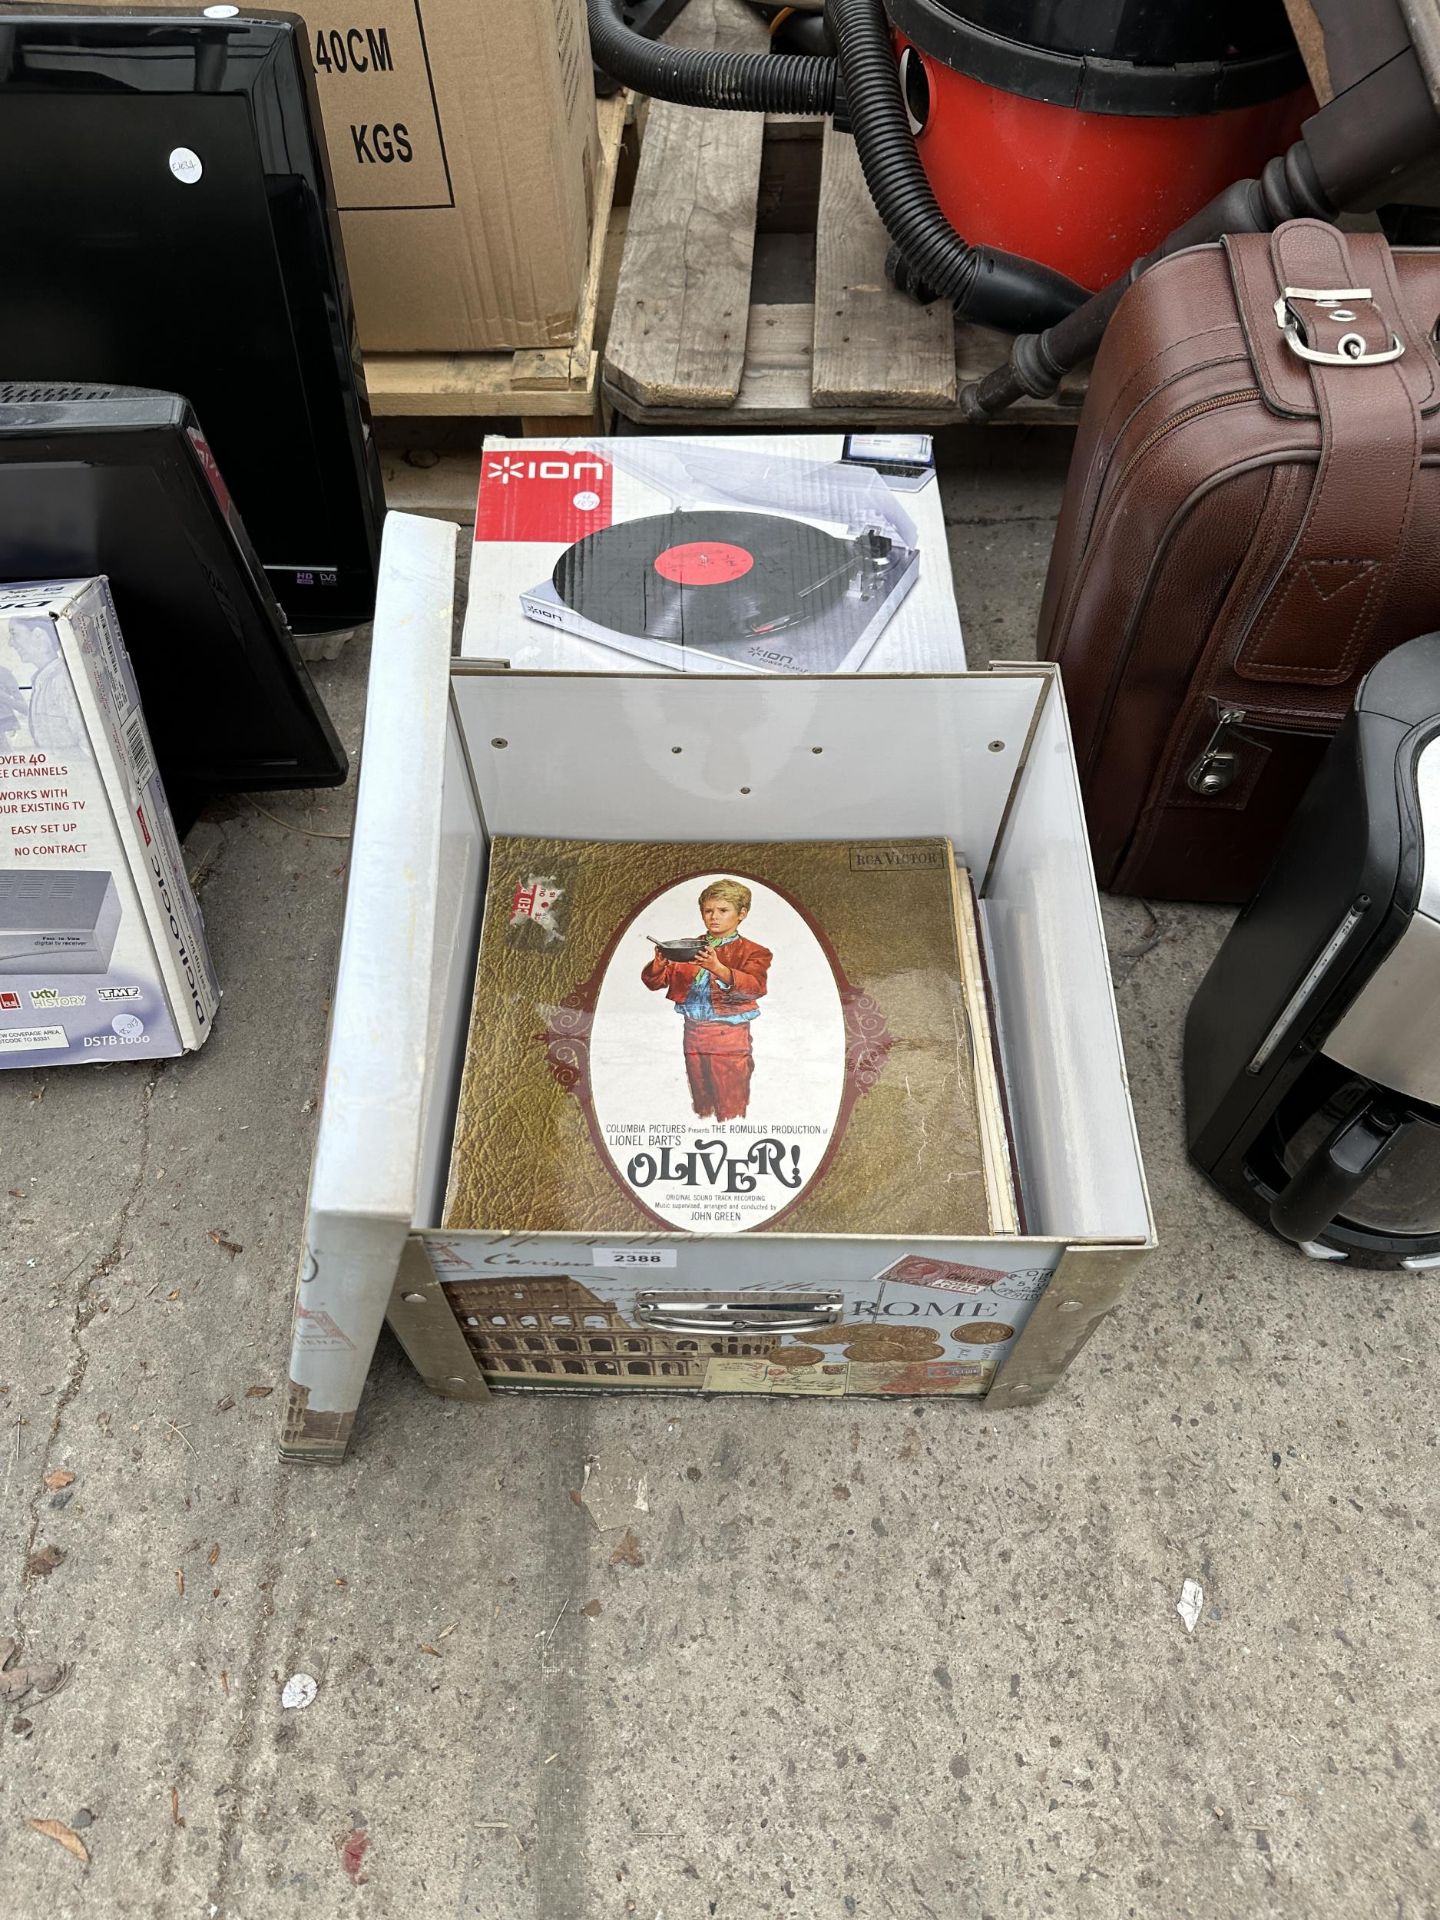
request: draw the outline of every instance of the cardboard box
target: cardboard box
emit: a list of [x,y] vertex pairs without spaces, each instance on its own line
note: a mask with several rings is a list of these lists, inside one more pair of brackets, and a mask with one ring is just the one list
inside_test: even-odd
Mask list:
[[596,122],[584,0],[539,0],[518,7],[496,0],[308,0],[303,8],[362,346],[369,351],[459,351],[560,346],[574,342],[588,253],[590,191],[596,159]]
[[93,580],[0,587],[0,1069],[171,1056],[196,1049],[208,1039],[219,998],[199,910],[188,880],[107,583]]
[[589,184],[594,161],[595,111],[583,0],[543,0],[515,7],[500,0],[379,0],[360,10],[349,0],[307,0],[307,22],[362,344],[368,351],[463,350],[556,346],[574,341],[588,250]]
[[[794,677],[499,671],[449,657],[454,529],[397,513],[387,519],[352,865],[299,1281],[283,1449],[297,1459],[334,1459],[344,1452],[385,1313],[429,1385],[451,1398],[483,1398],[487,1378],[526,1389],[909,1395],[917,1392],[999,1408],[1033,1402],[1053,1387],[1154,1241],[1060,676],[1050,663],[1021,663],[970,673]],[[741,1262],[733,1233],[448,1233],[440,1225],[491,834],[645,839],[661,817],[669,839],[709,841],[719,812],[732,839],[746,837],[735,808],[753,809],[753,837],[947,836],[978,877],[981,933],[1009,1096],[1025,1232],[983,1239],[776,1232],[746,1237]]]
[[832,433],[711,436],[676,432],[631,438],[486,440],[461,657],[507,662],[513,669],[632,673],[641,667],[700,673],[943,672],[964,668],[965,656],[929,435],[885,436],[884,452],[868,444],[873,437]]

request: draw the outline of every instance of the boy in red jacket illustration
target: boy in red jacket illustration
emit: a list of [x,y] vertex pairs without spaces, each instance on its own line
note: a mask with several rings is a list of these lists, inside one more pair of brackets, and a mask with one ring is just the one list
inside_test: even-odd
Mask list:
[[749,887],[730,879],[720,879],[706,886],[698,900],[706,931],[705,943],[694,961],[667,960],[658,945],[641,975],[644,985],[654,991],[664,990],[683,1020],[684,1056],[694,1112],[700,1117],[721,1121],[746,1117],[753,1067],[750,1025],[760,1015],[759,1000],[765,993],[772,953],[740,935],[739,928],[753,901]]

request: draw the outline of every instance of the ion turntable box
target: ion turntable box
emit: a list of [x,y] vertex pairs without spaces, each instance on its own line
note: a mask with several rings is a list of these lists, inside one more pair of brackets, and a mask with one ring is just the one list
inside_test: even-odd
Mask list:
[[463,655],[526,669],[633,671],[635,661],[681,671],[786,673],[954,671],[965,664],[929,440],[903,464],[865,455],[862,437],[835,435],[488,441],[483,461]]
[[171,1056],[197,1048],[208,1038],[219,997],[132,669],[105,579],[0,587],[0,1069]]

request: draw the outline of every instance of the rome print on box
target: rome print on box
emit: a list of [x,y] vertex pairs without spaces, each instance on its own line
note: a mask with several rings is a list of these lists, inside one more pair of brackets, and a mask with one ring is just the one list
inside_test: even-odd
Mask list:
[[974,1237],[1017,1232],[1019,1224],[968,875],[945,840],[732,844],[578,842],[499,837],[494,843],[444,1221],[446,1231],[790,1233]]

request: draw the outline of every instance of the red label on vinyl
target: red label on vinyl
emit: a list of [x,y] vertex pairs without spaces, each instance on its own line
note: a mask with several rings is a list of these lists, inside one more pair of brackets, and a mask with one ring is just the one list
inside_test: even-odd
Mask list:
[[746,575],[754,567],[754,556],[742,547],[722,542],[691,542],[674,545],[660,553],[654,561],[655,570],[664,578],[682,586],[699,586],[731,582]]
[[612,470],[609,462],[585,451],[571,454],[553,449],[532,454],[524,451],[488,452],[483,456],[475,535],[477,541],[573,543],[588,534],[609,527],[612,521]]

